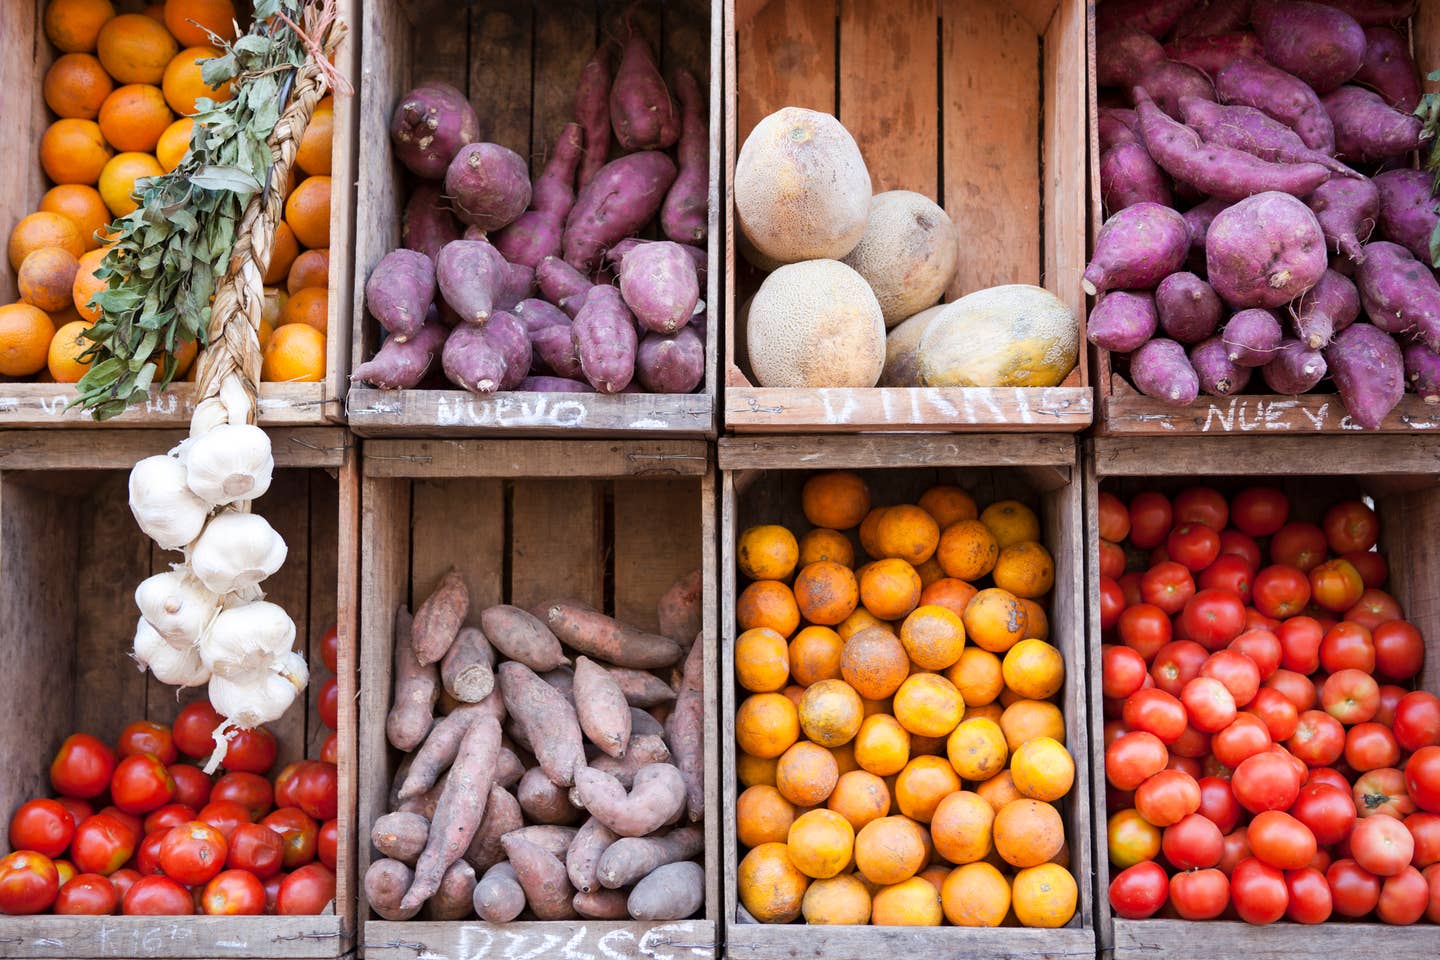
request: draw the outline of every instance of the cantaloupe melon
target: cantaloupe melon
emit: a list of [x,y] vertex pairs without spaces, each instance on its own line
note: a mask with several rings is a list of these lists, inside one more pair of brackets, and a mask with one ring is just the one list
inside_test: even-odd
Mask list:
[[866,229],[859,243],[843,260],[869,282],[881,305],[887,327],[893,326],[936,303],[954,276],[958,251],[958,238],[954,224],[944,210],[927,197],[911,191],[895,190],[875,195],[871,201]]
[[839,259],[850,253],[864,234],[872,191],[868,170],[852,135],[832,116],[804,108],[786,107],[762,119],[743,143],[737,160],[734,181],[734,201],[740,228],[760,255],[785,264],[816,259]]
[[879,385],[891,387],[909,387],[920,386],[918,363],[918,347],[930,321],[944,309],[944,303],[923,310],[892,328],[886,336],[886,359]]
[[880,306],[868,284],[851,268],[836,260],[821,259],[782,266],[769,275],[751,301],[746,320],[746,342],[750,365],[760,386],[798,388],[875,386],[885,362],[885,329]]
[[1004,285],[977,291],[945,306],[926,328],[919,347],[919,371],[922,384],[935,387],[1045,387],[1061,384],[1077,363],[1079,340],[1078,322],[1072,311],[1052,293],[1033,285]]

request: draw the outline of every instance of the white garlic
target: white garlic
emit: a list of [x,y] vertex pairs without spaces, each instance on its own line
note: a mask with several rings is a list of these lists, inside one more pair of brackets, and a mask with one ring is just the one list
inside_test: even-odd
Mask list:
[[201,660],[214,674],[229,676],[242,674],[263,668],[291,650],[296,632],[295,624],[284,610],[274,603],[259,601],[225,608],[215,617],[199,646]]
[[220,608],[220,598],[205,587],[189,573],[188,567],[179,564],[173,571],[154,575],[141,582],[135,592],[135,601],[145,621],[171,646],[182,648],[196,644]]
[[182,687],[198,686],[211,678],[209,670],[202,663],[198,652],[194,647],[178,648],[171,646],[143,617],[138,620],[134,643],[133,656],[142,671],[148,669],[161,682]]
[[[300,688],[289,677],[276,672],[267,666],[259,669],[229,676],[214,673],[210,678],[208,691],[211,704],[233,727],[250,728],[280,719],[295,700]],[[289,655],[281,660],[288,663]]]
[[270,486],[274,464],[269,437],[257,426],[242,423],[217,426],[204,434],[186,441],[187,448],[185,456],[188,487],[200,498],[213,506],[222,506],[238,500],[256,499],[263,495]]
[[186,484],[186,467],[177,459],[162,454],[141,459],[132,469],[129,479],[129,503],[134,518],[144,533],[165,549],[180,549],[195,539],[200,533],[210,509]]
[[212,592],[225,594],[253,587],[278,570],[284,562],[288,551],[284,541],[265,519],[255,514],[225,511],[212,518],[192,548],[190,556],[191,567],[196,577]]

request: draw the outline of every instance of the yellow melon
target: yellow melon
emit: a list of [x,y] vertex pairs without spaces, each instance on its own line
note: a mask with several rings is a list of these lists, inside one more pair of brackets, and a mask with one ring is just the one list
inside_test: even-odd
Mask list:
[[871,200],[867,225],[859,244],[842,260],[862,275],[871,286],[881,306],[887,327],[892,327],[937,302],[954,276],[958,252],[958,236],[954,224],[944,210],[927,197],[911,191],[895,190],[875,195]]
[[919,347],[919,375],[923,384],[936,387],[1046,387],[1061,384],[1076,365],[1079,345],[1078,323],[1072,311],[1054,295],[1040,287],[1016,284],[979,290],[945,306],[924,331]]
[[918,349],[920,342],[932,319],[945,308],[943,303],[922,311],[907,319],[890,330],[886,338],[886,359],[879,386],[908,387],[920,386],[918,367]]
[[765,387],[811,388],[830,387],[874,387],[885,362],[885,328],[880,307],[868,284],[854,270],[837,260],[821,259],[782,266],[768,276],[750,304],[746,325],[747,356],[758,383]]

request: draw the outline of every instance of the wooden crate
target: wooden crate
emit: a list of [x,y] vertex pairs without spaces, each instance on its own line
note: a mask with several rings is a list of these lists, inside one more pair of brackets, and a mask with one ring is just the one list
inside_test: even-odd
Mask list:
[[[581,69],[602,37],[625,37],[619,19],[633,4],[628,0],[477,0],[463,6],[436,0],[376,0],[365,5],[364,80],[355,262],[353,364],[370,359],[381,342],[379,325],[364,311],[364,281],[381,257],[400,245],[402,213],[415,179],[393,157],[387,128],[398,98],[423,81],[444,80],[466,92],[480,119],[480,139],[502,144],[529,158],[532,176],[539,176],[556,136],[573,117],[574,89]],[[369,436],[536,436],[559,435],[693,437],[714,435],[720,275],[719,234],[720,52],[720,9],[705,0],[638,0],[634,25],[647,33],[663,69],[687,67],[710,93],[709,267],[704,299],[709,306],[705,381],[699,392],[688,394],[565,394],[510,391],[483,397],[458,388],[387,391],[356,384],[347,401],[348,420],[356,432]]]
[[1080,284],[1085,255],[1083,90],[1088,7],[1082,0],[1007,3],[1002,0],[725,0],[726,152],[725,430],[732,432],[805,432],[1039,430],[1074,432],[1090,425],[1092,404],[1084,349],[1070,378],[1056,388],[885,388],[779,389],[754,386],[742,369],[744,344],[736,345],[736,309],[757,289],[761,278],[737,253],[732,197],[736,151],[759,120],[785,105],[834,113],[854,135],[866,160],[876,192],[907,188],[938,200],[956,223],[962,237],[958,271],[945,300],[989,286],[1012,283],[1043,284],[1080,317],[1082,343],[1085,300]]
[[[675,580],[697,567],[703,570],[705,676],[714,678],[718,655],[715,645],[714,475],[704,441],[472,440],[368,440],[363,461],[363,515],[361,715],[360,874],[372,860],[368,828],[385,811],[399,755],[387,742],[385,722],[392,696],[393,618],[398,604],[419,605],[452,564],[463,572],[469,591],[471,624],[485,607],[504,602],[527,607],[553,597],[574,596],[643,629],[657,630],[656,602]],[[711,683],[706,691],[706,896],[702,918],[669,923],[574,920],[556,922],[384,921],[371,914],[360,890],[364,953],[371,960],[415,960],[416,955],[463,960],[474,957],[711,957],[716,951],[720,864],[717,840],[719,805],[715,691]]]
[[1102,489],[1124,497],[1150,487],[1171,492],[1202,482],[1228,493],[1256,482],[1279,486],[1291,495],[1296,518],[1315,520],[1336,498],[1370,496],[1382,523],[1380,546],[1389,559],[1390,579],[1386,587],[1426,638],[1427,656],[1416,686],[1440,693],[1440,596],[1435,587],[1440,558],[1431,534],[1440,518],[1440,441],[1430,437],[1348,436],[1332,437],[1319,457],[1312,441],[1299,437],[1234,438],[1221,445],[1226,459],[1216,459],[1217,445],[1198,437],[1153,438],[1103,437],[1093,440],[1085,458],[1087,479],[1085,491],[1088,639],[1091,668],[1091,747],[1097,924],[1103,957],[1125,960],[1162,956],[1179,960],[1244,957],[1259,960],[1322,956],[1350,944],[1366,943],[1367,952],[1395,960],[1434,958],[1440,930],[1423,922],[1412,927],[1336,921],[1313,927],[1282,921],[1262,929],[1240,922],[1189,922],[1178,920],[1129,920],[1113,917],[1106,894],[1112,875],[1107,852],[1107,821],[1101,690],[1099,680],[1101,650],[1098,585],[1098,494]]
[[[1091,880],[1089,776],[1084,759],[1090,746],[1085,681],[1082,502],[1074,440],[1067,436],[1028,434],[950,437],[828,437],[808,439],[802,450],[789,438],[721,438],[717,457],[723,472],[721,499],[721,714],[725,721],[723,781],[724,918],[727,953],[736,957],[865,960],[894,956],[980,958],[1093,957],[1096,945]],[[739,705],[734,679],[735,601],[740,587],[735,561],[739,532],[755,524],[779,523],[797,531],[810,528],[800,508],[800,490],[810,470],[854,469],[867,479],[875,505],[911,502],[935,483],[955,483],[971,491],[981,504],[1012,497],[1028,504],[1041,518],[1044,540],[1055,559],[1055,587],[1048,602],[1052,641],[1064,655],[1067,673],[1061,706],[1066,720],[1066,747],[1076,759],[1076,780],[1069,795],[1060,804],[1079,893],[1075,918],[1061,929],[772,925],[756,923],[739,903],[735,880],[741,850],[734,830],[738,784],[735,778],[736,749],[730,721]]]
[[[1294,396],[1265,393],[1266,385],[1257,370],[1251,378],[1250,392],[1228,397],[1201,396],[1192,404],[1177,406],[1144,396],[1116,368],[1108,351],[1091,346],[1092,360],[1098,392],[1097,433],[1133,435],[1284,433],[1344,433],[1364,430],[1350,419],[1337,393],[1310,393]],[[1440,1],[1418,0],[1417,12],[1410,25],[1412,47],[1422,78],[1440,66]],[[1088,67],[1091,245],[1104,219],[1099,178],[1099,150],[1097,125],[1097,87],[1092,23]],[[1376,432],[1394,434],[1440,430],[1440,408],[1408,392]],[[1334,390],[1328,380],[1321,387]]]
[[[347,256],[353,235],[355,154],[358,120],[357,97],[336,94],[335,101],[331,210],[331,246],[337,253],[330,268],[326,379],[315,383],[266,383],[261,385],[259,417],[264,426],[318,425],[339,419],[350,367],[349,339],[353,259]],[[0,192],[0,229],[5,237],[19,219],[35,210],[48,184],[38,158],[39,139],[54,119],[43,99],[41,81],[57,54],[43,32],[43,14],[49,0],[6,0],[0,50],[0,114],[22,132],[0,141],[0,167],[11,178]],[[0,427],[171,427],[187,425],[194,408],[195,384],[180,381],[163,390],[152,390],[149,400],[102,424],[78,408],[66,409],[77,394],[72,384],[0,382]],[[335,58],[335,65],[358,91],[359,0],[337,0],[338,13],[351,29]],[[13,302],[17,298],[16,278],[7,258],[0,257],[0,302]],[[133,0],[116,0],[120,12],[137,12],[146,4]],[[243,15],[250,5],[242,0],[236,5]]]
[[[126,724],[140,718],[169,724],[184,704],[204,695],[205,687],[180,692],[137,670],[129,655],[137,618],[132,592],[139,581],[179,560],[178,553],[162,551],[138,530],[127,506],[127,473],[137,459],[166,451],[186,435],[183,431],[117,430],[99,435],[49,431],[0,431],[0,641],[10,653],[10,674],[24,690],[11,697],[0,735],[5,763],[0,766],[0,808],[5,819],[25,800],[49,795],[48,762],[70,732],[88,732],[112,743]],[[0,917],[0,958],[334,958],[354,947],[354,863],[355,599],[357,484],[352,443],[339,427],[272,430],[277,469],[271,488],[255,505],[288,542],[287,563],[265,584],[268,597],[292,615],[313,673],[307,700],[270,726],[280,745],[275,768],[319,751],[330,732],[320,721],[317,697],[328,672],[319,657],[321,637],[332,624],[339,624],[339,833],[336,907],[327,915],[274,917],[126,917],[32,916]],[[0,837],[0,852],[9,853],[8,841]]]

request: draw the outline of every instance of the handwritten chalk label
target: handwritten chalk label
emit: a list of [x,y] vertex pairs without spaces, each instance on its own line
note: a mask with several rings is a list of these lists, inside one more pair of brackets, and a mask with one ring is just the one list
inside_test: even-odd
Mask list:
[[[552,930],[473,923],[455,924],[453,942],[416,944],[410,938],[413,934],[401,935],[402,925],[374,924],[365,949],[368,956],[384,958],[404,957],[416,960],[543,960],[554,957],[570,960],[710,960],[715,956],[712,924],[686,921],[647,927],[609,924],[545,924]],[[377,936],[375,929],[385,930]]]

